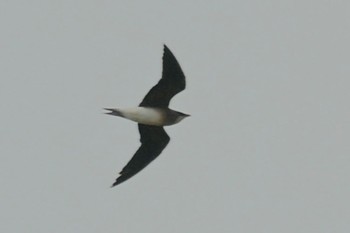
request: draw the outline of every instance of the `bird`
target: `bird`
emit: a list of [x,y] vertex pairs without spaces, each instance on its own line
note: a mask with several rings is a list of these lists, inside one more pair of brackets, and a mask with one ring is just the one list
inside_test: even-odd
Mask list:
[[142,170],[161,154],[165,147],[169,144],[170,138],[164,129],[164,126],[169,126],[178,123],[190,115],[169,108],[169,103],[174,96],[185,89],[186,85],[186,78],[177,60],[168,47],[164,43],[162,62],[162,74],[161,78],[156,85],[152,87],[140,103],[138,107],[122,108],[103,108],[108,111],[106,114],[125,118],[138,123],[138,128],[140,135],[140,139],[141,145],[130,160],[119,173],[119,175],[111,187],[118,185],[132,177]]

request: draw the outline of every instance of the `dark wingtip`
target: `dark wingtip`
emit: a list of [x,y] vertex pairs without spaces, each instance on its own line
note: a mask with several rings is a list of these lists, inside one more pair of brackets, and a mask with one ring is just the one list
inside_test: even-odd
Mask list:
[[119,176],[116,180],[111,186],[111,188],[112,188],[125,181],[131,177],[129,177]]
[[171,52],[169,48],[166,44],[163,44],[164,48],[163,46],[164,53],[170,53],[168,52],[172,53]]
[[118,179],[109,187],[112,188],[119,184],[121,182],[118,182]]

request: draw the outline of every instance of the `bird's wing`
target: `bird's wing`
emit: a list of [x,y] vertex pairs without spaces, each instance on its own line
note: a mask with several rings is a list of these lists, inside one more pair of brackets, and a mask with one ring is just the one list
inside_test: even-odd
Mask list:
[[169,136],[168,136],[163,127],[138,124],[139,131],[141,136],[140,141],[141,141],[141,145],[132,158],[122,170],[119,174],[120,175],[113,184],[112,187],[117,185],[132,177],[144,168],[158,156],[161,155],[160,154],[167,145],[170,140]]
[[161,108],[168,107],[170,101],[173,96],[185,89],[186,83],[184,74],[180,66],[175,57],[166,45],[164,45],[163,62],[163,66],[162,77],[158,83],[149,91],[142,101],[139,106],[150,107],[159,107]]

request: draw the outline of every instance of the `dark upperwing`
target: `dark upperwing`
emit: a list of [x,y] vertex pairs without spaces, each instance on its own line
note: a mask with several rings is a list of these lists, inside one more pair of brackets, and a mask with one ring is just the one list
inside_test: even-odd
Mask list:
[[140,148],[136,152],[132,158],[122,170],[119,174],[120,175],[113,184],[112,187],[113,187],[125,181],[133,176],[143,169],[157,157],[160,156],[159,155],[167,145],[169,143],[170,139],[163,127],[138,124],[139,131],[141,136],[140,140],[141,144]]
[[158,83],[149,91],[142,101],[139,106],[154,107],[158,107],[163,108],[168,107],[170,101],[173,96],[185,89],[186,83],[184,74],[180,66],[175,57],[166,45],[164,45],[163,62],[163,66],[162,77]]

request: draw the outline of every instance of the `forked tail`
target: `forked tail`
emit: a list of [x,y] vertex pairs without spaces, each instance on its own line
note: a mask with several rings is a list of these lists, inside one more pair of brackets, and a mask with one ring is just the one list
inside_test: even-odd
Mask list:
[[103,108],[108,111],[110,112],[105,113],[105,114],[117,116],[122,116],[121,112],[117,109],[107,108]]

